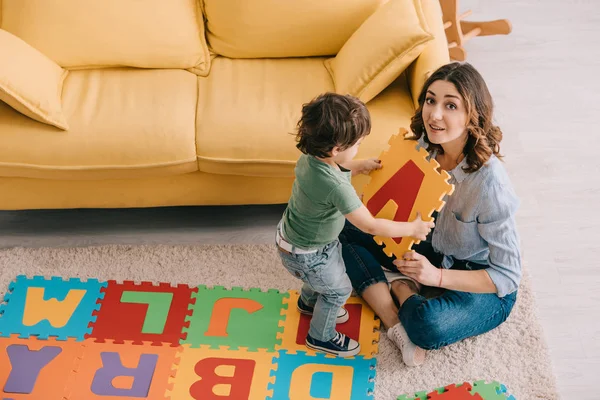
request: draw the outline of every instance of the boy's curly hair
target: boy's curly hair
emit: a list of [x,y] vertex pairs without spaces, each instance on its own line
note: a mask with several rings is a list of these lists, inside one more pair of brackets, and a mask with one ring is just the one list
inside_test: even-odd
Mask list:
[[466,127],[468,136],[463,152],[468,166],[464,168],[465,172],[470,173],[479,170],[490,158],[493,153],[501,160],[500,145],[503,135],[501,129],[493,123],[493,103],[491,95],[483,78],[480,74],[471,64],[464,62],[453,62],[442,66],[433,73],[426,81],[418,98],[418,107],[411,120],[410,126],[414,136],[407,138],[416,140],[423,136],[430,149],[436,149],[440,154],[444,151],[440,145],[431,143],[427,136],[422,115],[423,107],[429,87],[435,81],[440,80],[452,82],[465,102],[468,118]]
[[371,123],[370,114],[363,102],[357,98],[349,95],[341,95],[328,92],[318,96],[310,102],[303,105],[301,117],[297,124],[296,147],[303,153],[322,158],[331,157],[330,151],[335,147],[339,147],[342,151],[354,145],[361,138],[369,134],[371,129]]

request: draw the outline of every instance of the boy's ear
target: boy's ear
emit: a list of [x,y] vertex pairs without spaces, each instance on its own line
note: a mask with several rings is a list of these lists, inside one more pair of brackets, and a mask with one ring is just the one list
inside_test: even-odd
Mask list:
[[339,146],[335,146],[331,151],[331,157],[335,157],[341,150]]

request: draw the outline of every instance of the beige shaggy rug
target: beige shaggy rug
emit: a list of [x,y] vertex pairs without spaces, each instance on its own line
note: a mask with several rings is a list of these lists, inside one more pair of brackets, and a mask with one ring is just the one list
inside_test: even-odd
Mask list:
[[[245,287],[272,288],[282,290],[299,289],[300,284],[281,267],[274,246],[267,245],[171,246],[131,246],[113,245],[95,247],[38,249],[20,248],[0,250],[0,292],[5,293],[10,281],[20,274],[71,277],[160,282],[183,283],[193,286],[200,284]],[[507,322],[491,332],[436,351],[429,351],[425,365],[417,368],[408,368],[401,362],[399,353],[385,335],[381,335],[377,367],[375,400],[394,400],[399,395],[465,381],[496,380],[505,384],[511,394],[520,400],[542,399],[547,400],[557,399],[555,381],[548,354],[536,313],[530,282],[526,274],[514,310]]]

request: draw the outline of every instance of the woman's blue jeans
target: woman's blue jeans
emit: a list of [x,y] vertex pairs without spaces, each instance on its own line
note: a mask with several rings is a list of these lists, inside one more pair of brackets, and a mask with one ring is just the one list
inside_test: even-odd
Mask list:
[[[437,349],[470,337],[482,334],[495,328],[507,319],[517,298],[517,291],[501,298],[494,294],[480,294],[447,290],[440,296],[428,299],[418,293],[410,297],[399,308],[398,316],[412,342],[423,349]],[[378,244],[373,240],[373,236],[365,233],[346,221],[345,227],[339,237],[342,247],[342,253],[348,275],[356,292],[361,295],[367,287],[380,282],[387,282],[382,268],[394,271],[398,271],[392,262],[395,258],[389,258]],[[412,249],[427,257],[434,266],[440,267],[442,255],[435,252],[429,242],[423,241]],[[487,266],[456,260],[452,269],[472,270],[485,268]]]

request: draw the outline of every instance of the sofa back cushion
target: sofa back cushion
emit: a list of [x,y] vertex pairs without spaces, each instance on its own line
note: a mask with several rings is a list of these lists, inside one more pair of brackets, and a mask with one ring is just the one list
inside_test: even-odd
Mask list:
[[125,66],[145,68],[192,68],[201,75],[204,70],[208,73],[210,59],[204,36],[203,18],[198,0],[1,0],[1,28],[19,37],[65,68],[74,69],[97,67]]
[[423,50],[428,42],[434,38],[429,32],[427,21],[422,9],[421,0],[390,0],[369,17],[344,45],[336,57],[326,60],[325,65],[330,72],[335,83],[336,92],[342,94],[350,94],[359,98],[366,103],[375,97],[400,75],[419,55]]
[[354,32],[380,5],[384,4],[387,0],[202,0],[206,21],[208,43],[213,52],[231,58],[267,58],[317,56],[335,55]]

